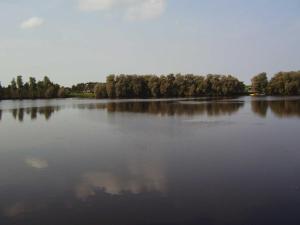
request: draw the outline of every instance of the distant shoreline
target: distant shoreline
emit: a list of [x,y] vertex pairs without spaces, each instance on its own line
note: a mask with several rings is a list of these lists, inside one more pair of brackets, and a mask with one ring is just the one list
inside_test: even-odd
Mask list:
[[105,83],[90,82],[77,84],[70,87],[64,87],[54,83],[46,76],[38,82],[34,77],[30,77],[28,81],[24,83],[22,76],[18,76],[12,79],[11,84],[5,87],[0,86],[0,99],[41,99],[64,98],[72,97],[81,98],[112,99],[134,99],[138,98],[143,99],[180,98],[209,97],[231,97],[252,95],[255,96],[287,96],[300,95],[300,71],[292,71],[290,72],[280,72],[276,74],[269,80],[266,73],[261,73],[255,76],[251,80],[252,84],[247,86],[236,78],[230,75],[213,75],[211,74],[204,76],[190,74],[184,75],[178,74],[160,75],[162,76],[152,75],[108,75]]

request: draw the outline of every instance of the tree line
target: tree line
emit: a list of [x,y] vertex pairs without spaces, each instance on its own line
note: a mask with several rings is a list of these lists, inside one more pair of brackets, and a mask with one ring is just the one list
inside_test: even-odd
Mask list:
[[280,72],[276,74],[269,80],[268,81],[267,74],[265,73],[261,73],[253,77],[251,81],[252,81],[252,92],[255,92],[260,94],[273,95],[285,95],[289,96],[294,95],[300,95],[300,71],[293,71],[289,72]]
[[35,99],[40,98],[62,98],[66,96],[66,92],[65,88],[60,86],[60,85],[54,83],[46,76],[42,79],[44,80],[37,81],[34,77],[30,77],[28,81],[24,83],[23,80],[22,76],[18,76],[15,78],[13,78],[9,85],[6,87],[2,87],[0,83],[0,99]]
[[183,75],[179,74],[175,75],[173,74],[157,76],[158,75],[109,75],[106,79],[106,83],[99,83],[91,82],[74,85],[70,88],[66,88],[54,83],[46,76],[38,82],[34,77],[30,77],[28,81],[24,83],[22,76],[18,76],[12,80],[10,84],[6,87],[2,87],[0,82],[0,99],[26,99],[49,98],[80,97],[85,97],[108,98],[112,99],[117,98],[165,98],[188,97],[213,96],[236,96],[251,93],[256,93],[268,95],[300,95],[300,71],[292,71],[290,72],[280,72],[276,74],[269,80],[266,73],[261,73],[253,77],[251,81],[251,86],[247,89],[243,82],[230,75],[214,75],[200,76],[191,74]]
[[95,90],[94,90],[96,98],[152,98],[185,97],[214,96],[228,96],[241,95],[245,93],[245,85],[236,78],[230,75],[226,76],[222,75],[217,75],[197,76],[192,74],[186,75],[176,74],[178,75],[170,74],[166,76],[146,75],[141,76],[135,75],[112,75],[108,76],[105,83],[99,83],[95,85]]

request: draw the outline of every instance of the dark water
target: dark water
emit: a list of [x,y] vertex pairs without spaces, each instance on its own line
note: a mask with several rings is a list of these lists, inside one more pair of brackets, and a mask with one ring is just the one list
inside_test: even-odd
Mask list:
[[179,100],[157,101],[118,101],[72,100],[28,101],[0,101],[0,225],[178,225],[278,225],[300,225],[300,98],[247,98],[212,100],[200,99],[191,101]]

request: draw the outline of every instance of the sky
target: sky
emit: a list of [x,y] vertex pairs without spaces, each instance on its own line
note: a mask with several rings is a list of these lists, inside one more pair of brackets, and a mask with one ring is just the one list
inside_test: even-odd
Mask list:
[[252,76],[261,72],[267,72],[270,78],[276,72],[283,71],[300,70],[300,0],[135,0],[53,0],[49,1],[33,0],[0,0],[0,81],[6,86],[14,76],[23,75],[25,81],[30,76],[41,78],[46,75],[52,80],[63,85],[69,85],[81,82],[96,81],[105,81],[105,77],[110,74],[147,74],[192,73],[200,75],[213,74],[231,74],[248,84]]

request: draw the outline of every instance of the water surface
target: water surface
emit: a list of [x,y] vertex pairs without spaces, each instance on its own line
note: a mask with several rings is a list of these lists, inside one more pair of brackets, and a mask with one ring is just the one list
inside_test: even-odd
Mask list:
[[299,146],[300,130],[300,98],[253,98],[246,97],[231,99],[211,99],[125,100],[117,101],[68,99],[64,100],[12,101],[0,101],[0,224],[9,225],[146,225],[233,225],[300,224],[300,150]]

